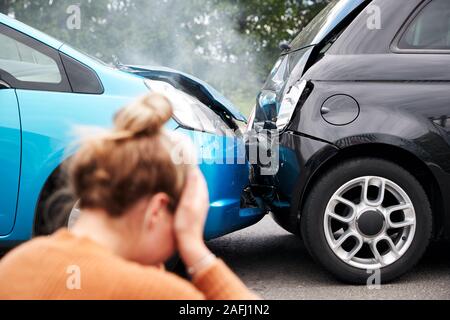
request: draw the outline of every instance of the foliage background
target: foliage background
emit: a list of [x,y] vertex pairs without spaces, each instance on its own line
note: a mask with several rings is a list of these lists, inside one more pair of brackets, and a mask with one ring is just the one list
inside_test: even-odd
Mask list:
[[[143,65],[163,65],[190,73],[210,83],[225,94],[247,115],[253,106],[256,95],[280,52],[279,47],[280,42],[289,41],[318,13],[329,0],[77,0],[0,0],[0,12],[11,15],[20,20],[106,62]],[[79,5],[81,12],[81,28],[77,30],[68,30],[66,23],[68,18],[67,7],[75,4]]]

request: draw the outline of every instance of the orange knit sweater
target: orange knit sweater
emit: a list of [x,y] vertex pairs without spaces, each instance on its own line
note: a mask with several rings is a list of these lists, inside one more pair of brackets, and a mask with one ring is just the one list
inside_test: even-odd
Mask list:
[[37,238],[15,249],[0,261],[0,299],[112,299],[176,300],[207,299],[230,300],[252,299],[256,298],[232,272],[219,260],[196,276],[191,283],[175,275],[155,267],[147,267],[125,260],[90,240],[76,237],[66,230],[61,230],[52,236]]

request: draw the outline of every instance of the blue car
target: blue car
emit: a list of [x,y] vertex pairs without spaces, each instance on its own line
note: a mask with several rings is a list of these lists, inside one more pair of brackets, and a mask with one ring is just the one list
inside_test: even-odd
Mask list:
[[[205,239],[211,239],[251,225],[259,221],[264,215],[246,190],[249,184],[249,166],[242,153],[244,143],[238,129],[239,122],[247,121],[223,96],[207,84],[189,75],[165,68],[151,68],[132,66],[112,67],[77,51],[69,46],[7,16],[0,14],[0,224],[0,247],[11,247],[38,235],[47,234],[66,224],[69,219],[60,220],[64,207],[71,206],[68,213],[76,214],[76,200],[64,195],[61,169],[76,149],[73,129],[77,126],[98,126],[106,128],[111,126],[114,113],[125,104],[163,84],[172,88],[182,96],[186,104],[175,109],[174,117],[167,125],[168,129],[179,132],[201,143],[198,154],[201,169],[207,180],[210,194],[210,210],[205,232]],[[198,112],[208,117],[197,117]]]

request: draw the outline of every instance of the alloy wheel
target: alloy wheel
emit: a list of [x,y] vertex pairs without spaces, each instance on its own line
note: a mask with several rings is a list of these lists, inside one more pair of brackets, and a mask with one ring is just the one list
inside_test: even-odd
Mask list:
[[414,238],[416,229],[416,215],[413,203],[406,192],[394,182],[384,178],[375,176],[365,176],[347,182],[334,193],[327,206],[324,215],[324,226],[325,236],[329,246],[335,255],[341,260],[351,266],[361,269],[371,270],[383,268],[396,262],[407,252]]

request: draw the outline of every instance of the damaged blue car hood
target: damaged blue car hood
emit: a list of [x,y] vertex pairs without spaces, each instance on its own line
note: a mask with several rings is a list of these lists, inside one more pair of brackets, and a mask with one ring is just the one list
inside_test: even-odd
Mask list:
[[121,66],[121,70],[141,76],[148,79],[165,81],[192,94],[207,105],[213,104],[213,107],[223,110],[230,114],[235,119],[238,121],[247,122],[246,118],[232,103],[213,87],[205,82],[189,74],[165,67],[129,66]]

